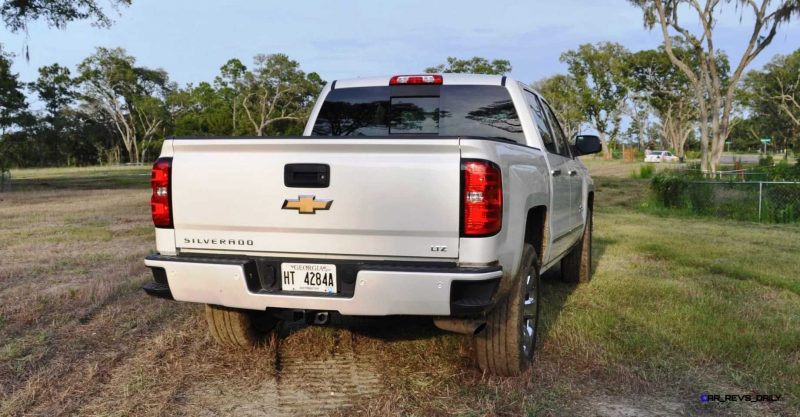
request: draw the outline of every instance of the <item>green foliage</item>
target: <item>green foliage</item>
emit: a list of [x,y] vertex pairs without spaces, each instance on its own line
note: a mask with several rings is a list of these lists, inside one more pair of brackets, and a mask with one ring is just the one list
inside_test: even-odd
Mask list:
[[447,57],[447,64],[440,64],[433,67],[429,67],[424,70],[427,73],[461,73],[484,74],[503,75],[510,72],[512,68],[510,61],[502,59],[495,59],[490,62],[485,58],[476,56],[470,59],[460,59],[456,57]]
[[758,166],[749,169],[747,173],[754,174],[758,173],[762,174],[759,179],[769,181],[800,181],[800,163],[792,164],[785,160],[781,160],[775,164],[771,156],[768,156],[764,158],[760,158]]
[[28,113],[22,84],[10,70],[10,57],[0,53],[0,127],[4,132],[0,137],[0,168],[66,165],[88,165],[126,160],[132,162],[147,162],[157,155],[165,136],[300,135],[314,101],[325,83],[317,73],[304,73],[297,62],[282,54],[257,55],[251,70],[238,59],[231,59],[220,68],[220,75],[211,83],[190,84],[180,88],[170,81],[166,71],[137,65],[135,58],[122,49],[97,48],[96,52],[84,60],[78,67],[78,76],[74,78],[68,68],[55,64],[39,68],[39,79],[26,85],[43,105],[43,111]]
[[789,164],[789,162],[785,160],[782,160],[775,164],[772,171],[772,179],[776,181],[800,181],[800,161],[794,164]]
[[746,137],[751,146],[757,148],[761,146],[759,139],[763,137],[770,137],[774,141],[771,145],[779,149],[790,147],[800,148],[800,48],[789,55],[777,55],[760,70],[752,70],[743,78],[742,87],[738,92],[737,99],[748,107],[748,116],[740,126],[736,126],[738,137],[734,144]]
[[[748,182],[738,181],[715,181],[704,178],[696,171],[677,171],[665,170],[654,176],[651,184],[654,200],[654,209],[669,209],[669,212],[699,215],[712,215],[718,217],[747,221],[757,221],[769,223],[784,223],[800,221],[800,185],[791,183],[787,184],[765,182],[761,184],[757,181]],[[749,174],[764,172],[766,181],[800,181],[800,166],[782,161],[774,166],[766,166],[748,170]],[[759,209],[759,198],[762,202]]]
[[255,56],[252,70],[243,73],[240,87],[243,94],[242,105],[247,122],[252,128],[252,135],[261,136],[298,128],[305,123],[314,100],[322,89],[324,83],[316,72],[307,74],[301,70],[298,62],[290,59],[286,54],[260,54]]
[[[608,42],[593,44],[582,44],[578,49],[565,52],[561,55],[560,60],[568,65],[570,75],[574,78],[578,93],[578,103],[586,120],[590,121],[595,129],[599,132],[608,156],[608,145],[613,143],[620,129],[621,117],[620,108],[629,91],[625,81],[627,74],[626,61],[630,52],[620,44]],[[609,140],[605,141],[606,134],[610,136]]]
[[[688,150],[686,151],[685,152],[685,157],[688,159],[693,160],[697,160],[701,158],[701,152],[697,150]],[[699,168],[699,164],[698,166],[698,170]]]
[[4,131],[20,123],[27,109],[26,99],[22,89],[23,85],[18,81],[18,75],[11,72],[12,61],[10,56],[0,49],[0,129]]
[[[111,25],[112,21],[104,12],[100,2],[93,0],[23,0],[4,0],[0,6],[0,13],[8,30],[14,33],[21,30],[26,32],[29,22],[40,20],[44,20],[49,27],[64,28],[69,22],[81,20],[91,20],[95,26],[106,27]],[[115,7],[131,5],[131,0],[111,0],[110,3]]]
[[146,153],[156,136],[163,133],[169,118],[169,114],[164,102],[166,97],[175,87],[169,80],[167,73],[162,69],[152,69],[135,65],[135,58],[121,48],[100,48],[78,65],[79,75],[77,81],[81,88],[81,98],[89,115],[95,120],[106,122],[120,139],[127,153],[129,163],[137,163],[146,158]]
[[555,112],[567,135],[570,138],[579,132],[584,119],[583,111],[580,100],[580,92],[578,88],[576,80],[570,75],[557,74],[557,75],[534,82],[531,86],[543,95]]
[[[651,111],[659,120],[661,128],[659,132],[676,155],[683,156],[685,144],[693,129],[692,123],[698,117],[691,84],[685,74],[672,64],[662,47],[657,50],[644,50],[631,54],[627,61],[627,75],[625,79],[630,89],[634,94],[634,102],[643,102],[648,108],[644,109],[644,119],[648,116],[647,112]],[[682,55],[691,55],[688,50],[675,46],[675,53]]]
[[668,208],[683,208],[687,206],[688,200],[688,195],[687,191],[689,187],[689,183],[685,177],[670,170],[665,170],[652,177],[651,184],[651,188],[655,195],[657,202]]
[[0,49],[0,132],[3,132],[3,136],[0,136],[0,182],[7,171],[19,161],[19,155],[12,146],[10,146],[7,139],[10,134],[5,133],[10,129],[21,126],[29,120],[30,116],[27,110],[27,103],[22,89],[22,85],[18,80],[18,75],[11,72],[11,56],[7,54]]
[[73,102],[76,97],[75,84],[75,80],[71,78],[71,74],[69,69],[54,62],[52,65],[39,68],[39,78],[34,82],[29,85],[30,90],[37,94],[39,98],[44,104],[49,117],[56,118],[62,110]]
[[650,164],[644,164],[640,165],[638,171],[634,169],[631,174],[631,178],[640,179],[648,179],[652,178],[655,172],[654,165]]

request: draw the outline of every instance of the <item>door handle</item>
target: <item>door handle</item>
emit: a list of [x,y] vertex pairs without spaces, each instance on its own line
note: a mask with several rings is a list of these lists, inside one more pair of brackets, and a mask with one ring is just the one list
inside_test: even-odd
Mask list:
[[570,170],[569,172],[568,170],[568,175],[571,176],[575,176],[577,173],[577,171],[575,170]]
[[555,169],[551,171],[551,175],[554,176],[560,176],[561,174],[561,170],[559,169]]

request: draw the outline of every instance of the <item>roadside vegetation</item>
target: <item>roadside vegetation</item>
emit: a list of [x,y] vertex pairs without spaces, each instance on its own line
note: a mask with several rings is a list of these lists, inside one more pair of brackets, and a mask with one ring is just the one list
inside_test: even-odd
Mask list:
[[[136,184],[105,177],[126,177],[136,170],[20,171],[15,178],[40,185],[0,195],[0,260],[0,416],[45,415],[376,415],[452,415],[607,416],[705,413],[718,416],[788,416],[800,413],[800,284],[796,255],[800,250],[800,226],[768,225],[648,212],[640,208],[649,193],[649,180],[629,178],[634,165],[599,160],[588,162],[598,184],[595,242],[596,273],[591,284],[574,287],[557,281],[552,271],[545,276],[542,338],[533,369],[521,378],[503,379],[485,376],[471,366],[470,352],[460,336],[439,332],[427,320],[405,325],[380,321],[387,328],[288,327],[275,355],[262,348],[245,353],[217,349],[206,334],[201,307],[149,298],[138,288],[150,278],[141,258],[152,250],[153,239],[147,205],[147,176],[139,176]],[[779,394],[783,399],[774,403],[701,404],[698,396],[704,392],[724,394]],[[85,189],[95,175],[99,185]]]
[[671,211],[684,214],[714,216],[733,219],[774,223],[800,223],[800,161],[792,164],[785,160],[773,164],[771,158],[764,158],[759,165],[746,168],[738,163],[739,169],[728,172],[728,176],[706,177],[698,170],[687,168],[662,170],[652,178],[651,185],[652,193],[651,198],[643,204],[643,208],[662,212]]

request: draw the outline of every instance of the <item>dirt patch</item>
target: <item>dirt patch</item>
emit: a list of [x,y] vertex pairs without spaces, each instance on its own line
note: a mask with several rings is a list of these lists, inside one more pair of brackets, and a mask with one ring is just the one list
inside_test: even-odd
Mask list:
[[275,376],[256,383],[243,389],[231,386],[229,378],[224,375],[205,381],[196,381],[177,394],[182,400],[176,410],[186,415],[207,416],[233,415],[238,416],[268,416],[323,415],[342,408],[351,408],[358,400],[378,394],[382,389],[378,369],[368,358],[357,357],[353,352],[339,352],[324,359],[311,359],[281,348],[281,370],[276,372]]
[[581,401],[582,405],[577,411],[577,415],[588,417],[663,417],[680,416],[690,414],[685,405],[677,402],[654,398],[650,396],[637,398],[632,397],[596,396],[587,398]]

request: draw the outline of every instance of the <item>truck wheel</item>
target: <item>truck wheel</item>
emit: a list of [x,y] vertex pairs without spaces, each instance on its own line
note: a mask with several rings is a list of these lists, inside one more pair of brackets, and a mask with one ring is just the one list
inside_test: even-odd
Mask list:
[[506,298],[498,303],[488,316],[486,325],[483,331],[475,336],[475,355],[479,366],[483,371],[500,376],[515,376],[525,371],[530,364],[536,344],[536,339],[540,306],[540,282],[538,260],[535,249],[529,244],[525,244],[521,266],[515,285]]
[[214,305],[206,305],[205,311],[209,332],[213,339],[221,346],[239,348],[250,348],[255,346],[264,339],[267,334],[277,327],[278,320],[268,315],[264,312],[243,310]]
[[592,273],[591,269],[592,261],[592,226],[593,222],[592,218],[593,211],[589,209],[583,234],[580,241],[576,245],[561,261],[561,277],[562,281],[572,283],[585,283],[590,281]]

